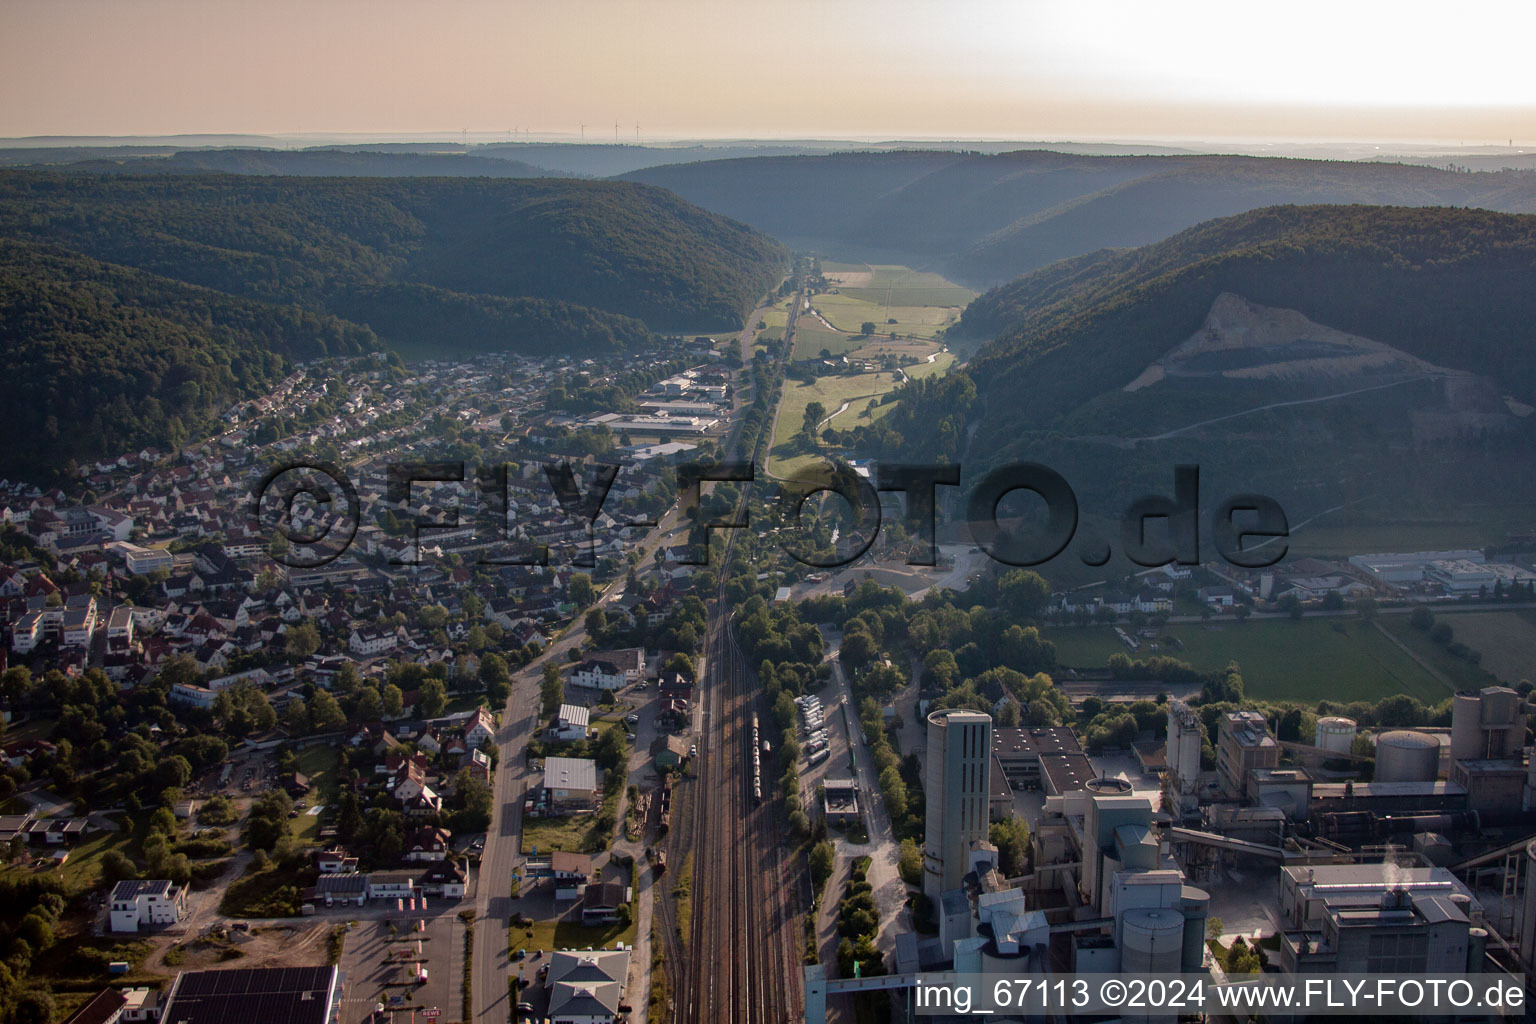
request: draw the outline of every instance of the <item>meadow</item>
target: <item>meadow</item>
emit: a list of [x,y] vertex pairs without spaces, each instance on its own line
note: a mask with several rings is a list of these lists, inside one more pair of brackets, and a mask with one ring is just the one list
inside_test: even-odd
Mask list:
[[1158,653],[1184,660],[1203,672],[1218,671],[1234,660],[1240,665],[1247,695],[1260,699],[1293,700],[1309,704],[1325,699],[1333,701],[1376,700],[1402,692],[1431,704],[1447,698],[1453,691],[1371,624],[1353,619],[1264,620],[1241,623],[1234,620],[1171,624],[1165,631],[1185,645],[1182,651],[1170,646],[1158,651],[1128,651],[1109,627],[1051,627],[1044,634],[1057,645],[1058,661],[1065,666],[1092,668],[1105,666],[1110,655],[1118,652],[1142,659]]

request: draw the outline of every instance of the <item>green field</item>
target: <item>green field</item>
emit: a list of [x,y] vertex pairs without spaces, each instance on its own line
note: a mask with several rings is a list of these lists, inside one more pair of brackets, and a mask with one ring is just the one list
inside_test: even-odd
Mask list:
[[769,473],[786,476],[821,457],[802,446],[797,437],[801,427],[806,407],[813,401],[819,401],[831,416],[846,401],[850,403],[848,410],[834,422],[838,429],[848,429],[858,424],[867,404],[895,388],[900,380],[899,375],[886,371],[875,373],[818,378],[812,385],[786,379],[769,457]]
[[[916,271],[904,266],[822,262],[822,272],[834,290],[815,295],[812,299],[813,306],[839,331],[856,333],[864,322],[874,322],[878,333],[932,340],[942,330],[957,320],[961,310],[975,297],[975,293],[934,273]],[[804,349],[810,354],[820,351],[818,347]]]
[[848,332],[858,332],[863,322],[874,322],[876,333],[931,339],[958,319],[960,306],[892,305],[874,302],[843,292],[839,294],[818,294],[813,300],[813,305],[837,329]]
[[813,316],[806,314],[798,319],[795,335],[793,360],[803,361],[821,357],[823,352],[832,357],[846,355],[866,345],[871,339],[855,334],[843,334],[828,330]]
[[1424,634],[1408,626],[1405,620],[1383,623],[1417,651],[1424,652],[1444,671],[1456,678],[1461,685],[1479,687],[1500,682],[1511,685],[1536,676],[1536,612],[1525,610],[1439,613],[1436,619],[1452,627],[1455,639],[1481,653],[1480,667],[1447,653]]
[[334,747],[326,745],[315,745],[297,753],[297,771],[310,779],[310,790],[305,802],[310,806],[291,822],[295,840],[306,846],[318,845],[321,820],[324,814],[308,814],[308,809],[334,803],[337,799],[337,777],[340,760],[339,751]]
[[[1429,638],[1426,633],[1413,629],[1405,615],[1379,616],[1380,626],[1447,680],[1455,689],[1476,688],[1497,684],[1497,679],[1485,669],[1466,660],[1455,656]],[[1459,620],[1457,615],[1451,622]]]
[[1403,692],[1430,703],[1445,699],[1453,692],[1371,625],[1352,619],[1269,620],[1244,622],[1176,623],[1166,631],[1185,645],[1182,652],[1175,649],[1127,651],[1109,627],[1048,628],[1044,636],[1056,643],[1059,663],[1075,667],[1102,667],[1116,651],[1141,659],[1159,652],[1188,662],[1201,671],[1217,671],[1233,660],[1241,665],[1246,691],[1251,697],[1302,702],[1372,700]]

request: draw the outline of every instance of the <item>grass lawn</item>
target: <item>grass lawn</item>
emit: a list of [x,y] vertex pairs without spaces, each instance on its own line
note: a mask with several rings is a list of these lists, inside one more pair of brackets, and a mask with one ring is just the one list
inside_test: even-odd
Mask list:
[[[1217,671],[1233,660],[1241,665],[1247,694],[1255,698],[1305,702],[1372,700],[1404,692],[1432,704],[1451,695],[1446,687],[1370,625],[1356,620],[1309,619],[1298,622],[1287,620],[1171,624],[1166,631],[1186,645],[1183,653],[1170,648],[1159,652],[1187,661],[1202,671]],[[1059,662],[1076,667],[1104,667],[1110,654],[1127,651],[1107,626],[1083,628],[1051,627],[1043,634],[1056,644]],[[1131,656],[1144,658],[1150,653],[1144,649]]]
[[307,812],[317,806],[334,804],[337,799],[337,776],[341,757],[337,748],[326,745],[315,745],[297,753],[297,771],[310,778],[310,791],[307,800],[308,808],[291,822],[293,835],[298,842],[305,845],[318,845],[322,814],[312,814]]
[[823,377],[808,385],[791,379],[785,382],[770,452],[770,472],[786,475],[820,457],[813,452],[802,448],[797,438],[807,406],[813,401],[821,402],[828,416],[836,413],[845,401],[851,405],[845,414],[834,422],[839,429],[850,429],[861,422],[870,422],[864,410],[870,400],[877,400],[900,384],[900,377],[889,370],[876,373]]
[[637,924],[633,921],[627,925],[615,924],[586,926],[567,920],[542,920],[523,927],[513,926],[509,929],[509,951],[514,952],[518,949],[527,949],[531,955],[534,950],[591,949],[612,948],[615,943],[622,942],[628,946],[632,945],[637,934]]
[[521,841],[523,854],[530,854],[537,849],[541,855],[556,850],[571,852],[595,852],[601,849],[605,838],[595,826],[599,814],[591,814],[536,818],[524,818]]

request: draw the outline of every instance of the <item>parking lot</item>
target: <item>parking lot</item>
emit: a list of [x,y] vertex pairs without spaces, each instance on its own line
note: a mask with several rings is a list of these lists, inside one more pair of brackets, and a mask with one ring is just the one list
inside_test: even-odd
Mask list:
[[[462,1020],[461,998],[464,961],[465,924],[458,915],[463,905],[457,901],[429,901],[427,915],[398,915],[391,905],[383,911],[372,906],[356,911],[369,916],[356,921],[346,937],[340,966],[345,976],[346,991],[342,1004],[339,1024],[362,1024],[371,1020],[377,1006],[384,1006],[383,1020],[406,1022],[420,1019],[421,1010],[439,1009],[442,1021]],[[425,983],[414,980],[418,963],[427,973]],[[425,930],[417,930],[417,921],[425,922]]]

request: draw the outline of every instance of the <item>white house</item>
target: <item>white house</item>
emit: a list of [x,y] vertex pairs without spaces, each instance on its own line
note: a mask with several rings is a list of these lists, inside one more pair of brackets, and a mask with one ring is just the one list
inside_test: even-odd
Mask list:
[[186,888],[178,888],[170,880],[122,880],[113,889],[110,900],[110,927],[113,932],[136,932],[145,926],[167,926],[177,924],[186,913]]
[[587,707],[562,703],[558,713],[553,733],[555,739],[565,741],[581,740],[586,738],[590,720],[590,713]]
[[477,748],[487,740],[493,739],[495,734],[495,721],[493,715],[483,707],[479,707],[472,718],[467,720],[463,734],[465,741],[471,749]]
[[348,640],[349,650],[355,655],[361,657],[371,657],[394,650],[398,643],[398,635],[395,630],[364,626],[354,628]]
[[617,690],[626,684],[628,677],[624,669],[610,662],[593,658],[582,662],[571,673],[570,682],[576,685],[604,690]]

